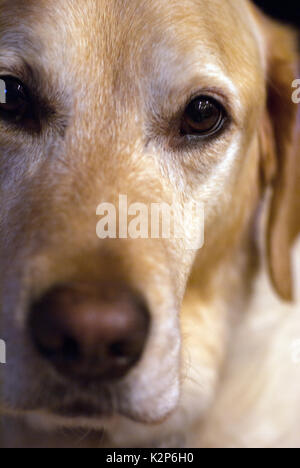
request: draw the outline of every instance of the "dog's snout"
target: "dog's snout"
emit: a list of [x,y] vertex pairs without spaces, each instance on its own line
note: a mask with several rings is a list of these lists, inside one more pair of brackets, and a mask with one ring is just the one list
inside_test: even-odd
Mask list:
[[69,286],[59,286],[51,290],[33,305],[30,315],[29,325],[32,338],[39,352],[56,367],[59,372],[69,377],[85,381],[90,380],[107,380],[121,378],[137,363],[142,354],[148,334],[150,322],[150,316],[146,305],[139,297],[128,288],[118,284],[80,284]]

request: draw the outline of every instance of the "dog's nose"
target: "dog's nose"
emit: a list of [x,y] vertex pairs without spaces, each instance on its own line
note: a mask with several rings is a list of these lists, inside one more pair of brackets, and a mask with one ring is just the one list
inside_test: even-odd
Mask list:
[[140,297],[122,284],[80,284],[68,286],[59,286],[51,290],[33,305],[30,315],[29,324],[32,338],[40,353],[54,365],[59,372],[71,378],[75,378],[84,382],[94,380],[108,380],[121,378],[136,364],[141,357],[149,331],[150,317],[147,307]]

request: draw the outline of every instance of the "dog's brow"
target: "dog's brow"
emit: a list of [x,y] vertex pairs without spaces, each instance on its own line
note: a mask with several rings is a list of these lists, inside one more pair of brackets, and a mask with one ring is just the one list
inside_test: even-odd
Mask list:
[[0,19],[0,29],[1,33],[0,38],[0,50],[6,51],[6,53],[22,57],[28,53],[35,54],[41,54],[42,48],[40,41],[34,40],[34,36],[33,32],[31,28],[21,24],[15,24],[8,26],[8,27],[2,24]]
[[222,86],[227,93],[231,94],[233,98],[239,100],[240,96],[237,88],[229,77],[224,71],[222,68],[217,66],[210,62],[206,64],[203,71],[208,79],[215,81],[217,80],[219,86]]
[[42,57],[42,48],[39,42],[31,40],[29,31],[27,35],[25,28],[24,30],[19,30],[17,25],[14,30],[8,30],[0,36],[0,72],[6,71],[18,76],[21,79],[30,78],[31,68],[27,59],[33,60],[36,57]]
[[[228,74],[220,67],[211,63],[203,66],[200,72],[197,73],[192,76],[184,83],[178,83],[173,86],[169,95],[171,102],[176,104],[176,107],[183,105],[191,93],[206,92],[211,92],[220,96],[224,101],[231,112],[232,116],[236,120],[238,120],[241,109],[241,101],[239,89],[235,85]],[[177,99],[179,95],[182,99]]]
[[10,50],[3,50],[0,46],[0,72],[3,76],[3,74],[11,74],[26,82],[32,73],[31,68],[27,63],[16,51]]

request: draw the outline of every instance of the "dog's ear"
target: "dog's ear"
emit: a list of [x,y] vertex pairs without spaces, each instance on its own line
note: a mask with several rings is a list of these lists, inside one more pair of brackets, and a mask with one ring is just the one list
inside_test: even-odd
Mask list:
[[292,300],[293,294],[293,286],[291,262],[291,249],[295,239],[300,230],[299,195],[300,173],[299,169],[300,163],[300,145],[296,143],[300,138],[297,134],[297,113],[298,107],[292,100],[293,89],[292,85],[297,75],[298,63],[296,34],[288,28],[270,20],[261,15],[260,24],[265,38],[267,71],[267,101],[264,118],[260,128],[261,164],[265,186],[270,185],[272,189],[270,208],[266,232],[266,251],[268,267],[273,285],[281,297],[286,300]]

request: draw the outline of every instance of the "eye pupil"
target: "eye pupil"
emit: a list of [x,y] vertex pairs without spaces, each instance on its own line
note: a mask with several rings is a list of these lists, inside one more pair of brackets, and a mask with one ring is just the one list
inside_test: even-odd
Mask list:
[[215,99],[206,96],[202,96],[194,99],[187,107],[184,114],[181,131],[182,135],[199,135],[208,136],[218,131],[224,121],[224,111],[222,107]]

